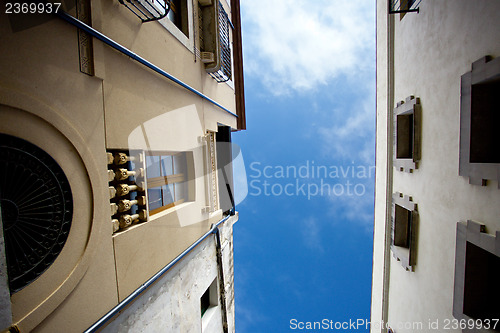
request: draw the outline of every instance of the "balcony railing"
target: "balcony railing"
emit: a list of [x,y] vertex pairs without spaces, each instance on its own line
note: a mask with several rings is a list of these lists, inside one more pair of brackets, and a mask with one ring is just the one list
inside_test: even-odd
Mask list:
[[388,0],[389,10],[389,14],[405,13],[414,12],[419,12],[419,5],[422,0]]
[[229,19],[228,15],[225,11],[221,3],[219,1],[219,34],[221,53],[221,64],[220,69],[216,72],[209,74],[218,82],[225,82],[232,79],[231,57],[230,38],[230,34],[229,27],[234,28],[231,23]]
[[170,0],[117,0],[126,7],[140,19],[143,23],[153,21],[159,20],[167,16],[170,10]]

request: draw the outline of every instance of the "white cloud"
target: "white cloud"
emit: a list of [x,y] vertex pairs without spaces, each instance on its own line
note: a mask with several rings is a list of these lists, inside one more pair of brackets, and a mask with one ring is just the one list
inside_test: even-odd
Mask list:
[[[332,119],[323,126],[319,126],[317,131],[320,136],[323,146],[322,150],[324,154],[337,156],[347,160],[351,160],[365,163],[369,165],[374,163],[375,135],[374,131],[375,125],[375,103],[373,94],[368,94],[365,99],[352,104],[348,110],[336,110],[332,112]],[[342,112],[345,116],[338,116],[338,112]]]
[[373,63],[365,59],[373,59],[374,49],[374,12],[373,4],[365,0],[297,0],[293,1],[283,0],[242,0],[243,27],[245,54],[245,66],[247,74],[258,77],[277,94],[288,93],[292,90],[297,91],[310,90],[340,76],[350,77],[369,68],[373,69]]

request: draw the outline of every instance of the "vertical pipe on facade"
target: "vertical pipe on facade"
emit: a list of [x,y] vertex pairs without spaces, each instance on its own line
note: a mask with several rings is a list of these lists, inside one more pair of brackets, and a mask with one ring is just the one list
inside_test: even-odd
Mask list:
[[[387,14],[387,77],[387,127],[386,131],[387,139],[386,184],[386,214],[384,241],[383,283],[382,300],[382,322],[387,326],[389,303],[390,260],[391,261],[390,255],[392,220],[391,221],[392,210],[393,156],[393,118],[394,96],[394,33],[395,26],[394,15]],[[381,333],[385,333],[384,328],[381,326]]]
[[218,228],[215,228],[214,232],[216,240],[216,252],[219,280],[220,300],[222,317],[223,331],[224,333],[228,333],[227,309],[226,302],[225,284],[224,279],[224,274],[222,256],[222,250],[220,238],[220,233]]

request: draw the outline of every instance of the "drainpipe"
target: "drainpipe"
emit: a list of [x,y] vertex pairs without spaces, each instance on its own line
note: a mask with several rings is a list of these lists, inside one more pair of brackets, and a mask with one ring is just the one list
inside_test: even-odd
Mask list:
[[[386,163],[387,167],[386,171],[387,175],[386,194],[386,214],[384,248],[383,288],[382,301],[382,316],[381,320],[386,326],[388,321],[389,301],[389,291],[391,252],[391,236],[392,220],[391,222],[392,209],[393,159],[393,133],[392,129],[393,119],[394,95],[394,34],[395,26],[394,15],[387,14],[387,74],[388,78],[387,91],[387,159]],[[385,333],[384,328],[381,328],[381,333]]]

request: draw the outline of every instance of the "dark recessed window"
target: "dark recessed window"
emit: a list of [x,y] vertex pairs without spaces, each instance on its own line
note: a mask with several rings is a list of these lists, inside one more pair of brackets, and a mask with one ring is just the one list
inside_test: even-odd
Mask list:
[[218,305],[218,285],[217,287],[218,280],[216,277],[211,284],[206,290],[200,299],[200,306],[202,321],[202,330],[207,324],[210,320],[213,315],[215,309]]
[[396,204],[395,208],[394,239],[394,245],[402,247],[409,248],[410,244],[410,229],[412,220],[412,216],[411,211],[400,206]]
[[169,20],[173,22],[179,30],[183,32],[183,34],[189,37],[188,21],[188,17],[187,0],[170,0],[170,10],[167,16]]
[[210,296],[209,289],[207,289],[200,299],[201,307],[201,316],[203,316],[208,308],[210,307]]
[[500,95],[500,79],[499,81],[472,85],[472,90],[471,95],[472,99],[471,108],[471,130],[470,163],[500,163],[500,102],[498,98]]
[[[500,278],[500,232],[496,231],[496,237],[487,233],[485,225],[470,220],[465,223],[457,223],[457,234],[455,264],[455,276],[453,306],[453,316],[461,321],[474,321],[475,325],[469,332],[500,332],[500,323],[498,319],[500,315],[500,286],[498,282]],[[480,328],[487,328],[486,331]]]
[[416,238],[417,216],[416,204],[413,202],[411,197],[410,197],[397,192],[393,194],[392,202],[393,200],[392,211],[391,249],[395,257],[406,270],[413,270],[416,263]]
[[[500,314],[500,285],[498,282],[500,279],[500,257],[499,257],[472,243],[467,242],[466,247],[465,280],[463,313],[474,319],[489,319],[498,318]],[[500,323],[498,328],[500,331]]]
[[397,116],[397,147],[396,151],[397,155],[397,158],[413,158],[413,144],[414,130],[413,121],[414,117],[412,112],[409,114],[402,114]]

